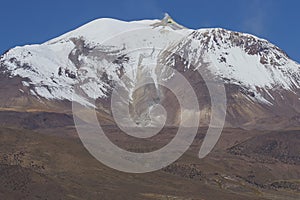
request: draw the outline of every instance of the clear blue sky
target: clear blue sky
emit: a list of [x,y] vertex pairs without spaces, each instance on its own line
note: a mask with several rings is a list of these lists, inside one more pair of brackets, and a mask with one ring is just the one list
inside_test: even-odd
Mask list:
[[30,44],[43,42],[60,35],[84,24],[94,19],[104,17],[108,17],[127,20],[162,18],[165,11],[168,12],[178,23],[191,28],[220,27],[238,31],[251,33],[263,38],[267,39],[281,48],[289,54],[292,59],[300,62],[300,1],[294,0],[221,0],[144,0],[88,0],[84,1],[70,0],[7,0],[1,1],[0,8],[0,54],[8,49],[18,45]]

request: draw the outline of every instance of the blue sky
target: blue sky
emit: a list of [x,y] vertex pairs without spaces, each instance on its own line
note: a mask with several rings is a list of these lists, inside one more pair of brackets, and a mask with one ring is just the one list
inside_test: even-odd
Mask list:
[[166,11],[179,23],[190,28],[220,27],[243,32],[251,33],[263,38],[267,39],[281,48],[288,53],[291,58],[300,62],[300,1],[276,0],[178,0],[107,0],[103,1],[99,0],[89,0],[85,1],[69,0],[11,0],[0,2],[0,53],[15,46],[37,43],[41,43],[71,30],[97,18],[108,17],[127,20],[162,18]]

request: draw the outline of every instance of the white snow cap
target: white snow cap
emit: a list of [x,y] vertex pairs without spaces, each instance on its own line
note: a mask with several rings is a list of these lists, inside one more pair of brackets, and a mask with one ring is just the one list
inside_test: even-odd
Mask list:
[[[289,90],[300,86],[300,65],[291,60],[278,48],[267,41],[248,34],[238,33],[222,29],[206,29],[192,30],[178,24],[166,13],[162,20],[144,20],[128,22],[107,18],[97,19],[61,36],[39,45],[30,45],[13,48],[1,57],[1,62],[12,76],[17,76],[28,78],[30,82],[24,82],[24,86],[31,87],[35,95],[49,99],[61,99],[74,100],[85,105],[89,104],[86,98],[74,96],[74,87],[80,80],[78,65],[84,70],[88,78],[82,88],[89,98],[107,98],[107,92],[112,86],[98,77],[106,73],[108,80],[119,81],[120,64],[113,62],[112,58],[123,56],[128,57],[122,64],[123,71],[129,71],[136,67],[141,52],[128,54],[128,49],[141,46],[153,49],[149,62],[155,63],[162,50],[185,45],[185,54],[189,55],[193,61],[201,58],[204,62],[209,63],[208,68],[215,75],[221,77],[234,84],[239,84],[243,87],[259,94],[257,88],[274,89],[279,87]],[[111,40],[109,39],[122,34],[128,35],[125,41]],[[257,53],[248,53],[250,44]],[[153,79],[157,78],[154,70],[150,69]],[[192,45],[186,46],[190,39],[195,40]],[[70,56],[77,57],[77,63],[71,60]],[[178,36],[174,37],[170,32],[176,32]],[[101,55],[109,55],[110,58]],[[263,48],[258,50],[254,48]]]

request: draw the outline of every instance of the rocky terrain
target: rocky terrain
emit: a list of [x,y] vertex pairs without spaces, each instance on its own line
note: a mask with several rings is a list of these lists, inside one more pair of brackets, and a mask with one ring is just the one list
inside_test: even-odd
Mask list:
[[[291,199],[299,199],[300,193],[298,146],[299,146],[299,139],[290,139],[292,134],[296,134],[299,130],[276,133],[271,132],[249,131],[238,129],[225,129],[219,142],[212,153],[204,159],[200,160],[196,155],[206,130],[205,128],[199,130],[197,137],[190,150],[176,162],[165,168],[156,172],[143,174],[129,174],[116,171],[103,165],[92,157],[85,149],[77,136],[76,130],[71,127],[32,130],[8,128],[1,127],[0,133],[1,140],[0,151],[0,169],[1,179],[0,194],[2,198],[10,199],[122,199],[126,196],[135,199],[205,199],[209,200],[218,199],[280,199],[284,200]],[[117,128],[111,126],[106,128],[111,140],[125,149],[136,152],[145,152],[158,148],[169,140],[175,130],[171,129],[166,129],[153,141],[138,142],[125,136],[121,136]],[[263,140],[260,138],[272,138],[272,142]],[[245,148],[248,144],[252,148]],[[261,141],[257,145],[256,140]],[[282,145],[270,145],[276,143]]]
[[[195,200],[234,199],[253,200],[257,199],[299,200],[300,193],[300,65],[290,59],[286,53],[266,40],[247,34],[218,28],[193,30],[176,23],[169,15],[161,20],[146,20],[127,22],[111,19],[98,19],[61,36],[44,43],[13,48],[1,55],[0,62],[0,199],[8,199],[125,199],[191,199]],[[96,115],[108,138],[115,144],[126,150],[139,153],[152,151],[162,148],[174,137],[182,121],[186,128],[191,128],[190,122],[197,118],[198,132],[194,142],[188,151],[174,163],[156,172],[141,174],[128,174],[111,169],[97,161],[84,147],[75,128],[72,103],[82,107],[95,109]],[[225,125],[221,137],[212,152],[202,159],[197,157],[213,114],[217,122],[221,121],[226,111]],[[120,124],[141,128],[159,124],[164,118],[164,112],[154,112],[158,105],[163,106],[167,115],[164,126],[158,135],[145,139],[135,138],[120,129]],[[222,90],[216,90],[211,94],[209,84],[225,87],[226,95],[222,96]],[[182,76],[189,84],[173,81]],[[118,96],[117,100],[112,100],[116,88]],[[215,99],[211,97],[218,94],[224,99]],[[116,121],[114,114],[120,114],[120,121]],[[226,102],[226,110],[221,105],[225,98]],[[84,109],[77,111],[89,116]],[[213,102],[218,112],[213,112]],[[195,100],[189,94],[195,94]],[[185,103],[180,105],[180,98]]]
[[[279,48],[267,41],[248,34],[236,32],[218,28],[193,30],[183,27],[167,16],[162,20],[146,20],[130,22],[125,22],[112,19],[100,19],[89,23],[75,30],[40,45],[31,45],[13,48],[2,55],[0,61],[1,89],[0,105],[5,109],[13,108],[19,110],[34,109],[38,110],[71,112],[71,100],[85,106],[97,107],[100,114],[113,124],[110,102],[113,90],[119,87],[123,88],[122,98],[130,99],[129,104],[120,101],[115,103],[125,107],[130,106],[130,112],[135,123],[146,124],[152,108],[156,105],[163,105],[168,114],[167,126],[178,126],[181,118],[187,121],[193,117],[189,113],[191,108],[189,95],[184,95],[185,101],[184,108],[176,105],[176,97],[161,84],[171,84],[179,74],[183,75],[192,87],[198,98],[199,110],[201,120],[200,126],[208,125],[211,113],[211,98],[206,82],[210,81],[225,86],[227,101],[227,112],[226,125],[230,127],[236,127],[268,129],[286,128],[292,126],[299,126],[299,105],[300,65],[292,60]],[[172,85],[173,89],[180,91],[184,85],[176,83]]]

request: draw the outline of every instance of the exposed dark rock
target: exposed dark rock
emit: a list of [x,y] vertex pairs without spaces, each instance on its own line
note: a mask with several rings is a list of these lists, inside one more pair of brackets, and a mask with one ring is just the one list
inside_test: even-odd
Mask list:
[[291,131],[289,132],[284,132],[282,135],[280,132],[261,135],[257,136],[246,141],[242,143],[232,147],[228,149],[228,152],[234,155],[246,156],[250,158],[254,159],[259,162],[266,163],[282,162],[288,164],[296,165],[300,165],[300,135],[298,131]]

